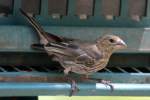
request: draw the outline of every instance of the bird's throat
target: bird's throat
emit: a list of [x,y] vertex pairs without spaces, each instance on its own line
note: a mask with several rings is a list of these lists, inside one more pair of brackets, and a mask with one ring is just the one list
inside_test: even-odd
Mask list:
[[97,47],[101,53],[103,57],[104,58],[108,58],[109,59],[113,52],[113,49],[108,47],[104,45],[99,45],[101,46],[97,46]]

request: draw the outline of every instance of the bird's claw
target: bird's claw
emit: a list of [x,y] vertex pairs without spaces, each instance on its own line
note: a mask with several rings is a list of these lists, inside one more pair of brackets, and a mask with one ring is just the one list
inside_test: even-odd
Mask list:
[[69,96],[75,95],[79,90],[79,88],[77,86],[76,82],[73,80],[71,80],[71,90]]
[[88,80],[96,81],[96,82],[104,84],[105,86],[109,86],[112,93],[114,90],[114,88],[112,84],[111,85],[111,81],[101,79],[91,78],[85,78]]
[[105,85],[110,87],[112,93],[114,90],[114,88],[112,84],[111,83],[110,85],[111,81],[104,80],[100,80],[100,84],[101,83]]

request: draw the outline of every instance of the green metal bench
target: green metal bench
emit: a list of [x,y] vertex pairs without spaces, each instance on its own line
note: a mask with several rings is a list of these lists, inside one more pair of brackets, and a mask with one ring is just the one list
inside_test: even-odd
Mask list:
[[57,78],[62,77],[63,73],[58,72],[54,67],[60,66],[54,62],[52,62],[46,53],[38,51],[31,49],[30,45],[33,43],[39,43],[38,37],[34,31],[29,25],[19,11],[19,7],[23,9],[27,12],[34,15],[39,22],[44,28],[48,32],[68,37],[86,40],[93,41],[100,36],[111,33],[121,36],[124,39],[128,46],[128,49],[118,52],[112,56],[107,68],[99,72],[92,75],[92,77],[101,78],[112,80],[115,90],[111,93],[108,88],[100,84],[96,83],[87,83],[79,82],[80,92],[76,95],[118,95],[125,96],[129,95],[134,96],[134,95],[141,96],[149,96],[150,88],[150,29],[150,0],[82,0],[17,0],[1,0],[0,3],[0,60],[0,96],[27,96],[50,95],[68,95],[70,88],[69,83],[61,83],[55,80]]

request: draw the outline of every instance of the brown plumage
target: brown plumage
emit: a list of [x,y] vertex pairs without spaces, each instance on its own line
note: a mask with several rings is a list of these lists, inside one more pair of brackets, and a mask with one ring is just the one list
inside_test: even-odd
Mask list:
[[34,27],[38,34],[40,38],[40,44],[36,44],[32,45],[33,48],[42,49],[46,51],[49,55],[53,55],[54,56],[54,60],[58,61],[62,66],[64,69],[64,73],[67,74],[70,72],[75,72],[73,73],[88,75],[92,73],[96,72],[104,68],[107,64],[111,55],[117,50],[126,48],[127,46],[123,40],[119,37],[114,35],[106,35],[97,39],[95,43],[90,43],[84,42],[80,40],[73,39],[57,36],[53,34],[45,32],[40,25],[36,22],[34,18],[29,16],[25,12],[21,10],[22,14],[26,17],[30,24]]

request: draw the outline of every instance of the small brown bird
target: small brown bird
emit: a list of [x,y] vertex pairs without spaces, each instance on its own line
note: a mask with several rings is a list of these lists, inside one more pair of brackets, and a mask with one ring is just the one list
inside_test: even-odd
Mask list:
[[[36,22],[34,17],[29,16],[28,14],[21,10],[22,14],[26,17],[30,24],[34,27],[38,34],[40,38],[40,44],[33,44],[32,47],[35,48],[39,49],[44,50],[49,54],[47,55],[52,55],[54,56],[54,60],[58,61],[62,66],[64,69],[64,73],[67,74],[70,72],[73,72],[79,74],[87,75],[87,76],[104,68],[107,64],[111,55],[116,51],[120,49],[123,49],[127,47],[126,43],[119,37],[114,35],[106,35],[97,39],[95,43],[90,43],[84,42],[80,40],[67,38],[59,36],[57,36],[53,34],[45,32],[41,26]],[[72,81],[72,91],[70,95],[75,94],[73,93],[77,90],[77,86],[76,86],[74,81]],[[106,81],[101,80],[102,83],[108,85],[113,89],[113,86]]]

